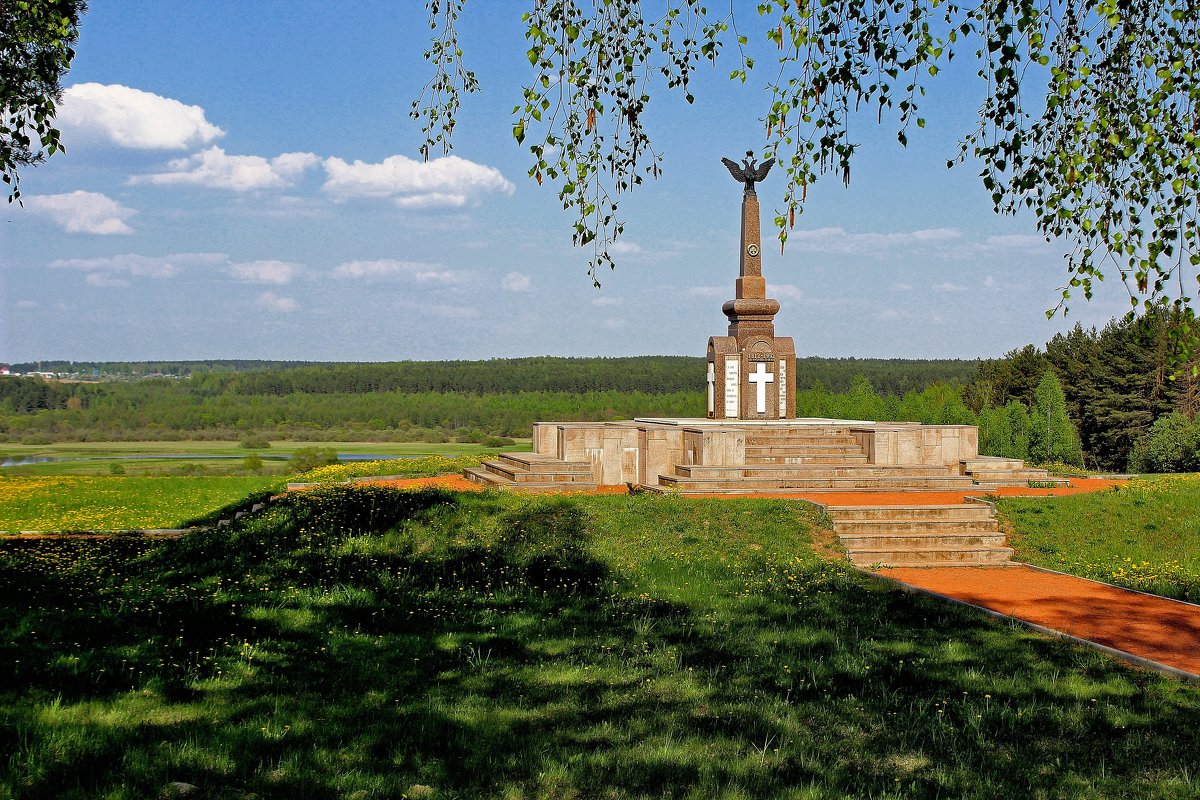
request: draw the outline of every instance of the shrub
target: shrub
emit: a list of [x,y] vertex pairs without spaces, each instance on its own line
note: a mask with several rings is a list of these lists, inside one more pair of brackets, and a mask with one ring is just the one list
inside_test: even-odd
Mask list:
[[309,471],[320,467],[338,463],[338,456],[336,450],[332,448],[304,447],[294,451],[289,464],[290,471],[297,473]]
[[254,472],[262,471],[264,464],[262,457],[256,453],[249,453],[243,460],[243,465],[244,469]]
[[43,434],[34,434],[23,438],[22,444],[29,445],[48,445],[52,443],[51,438]]
[[269,441],[265,436],[259,435],[252,435],[244,438],[239,442],[239,447],[246,449],[266,449],[272,447]]

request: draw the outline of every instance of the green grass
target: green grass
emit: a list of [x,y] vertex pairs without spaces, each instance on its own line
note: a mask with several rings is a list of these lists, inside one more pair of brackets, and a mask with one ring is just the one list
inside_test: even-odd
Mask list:
[[1197,797],[1200,690],[907,592],[813,556],[809,537],[819,517],[805,504],[763,500],[691,500],[646,496],[529,499],[496,494],[402,493],[378,487],[331,487],[292,495],[231,526],[160,544],[132,541],[0,542],[0,753],[0,797],[153,798],[168,781],[190,781],[211,798],[598,798]]
[[259,491],[282,487],[282,480],[272,477],[164,477],[10,476],[0,475],[0,530],[78,530],[172,528]]
[[999,502],[1000,512],[1014,529],[1010,541],[1020,559],[1038,565],[1160,595],[1196,602],[1200,601],[1200,474],[1142,478],[1105,492],[1050,498],[1006,498]]
[[152,442],[106,442],[60,443],[40,445],[0,444],[0,459],[37,457],[86,458],[90,460],[21,465],[0,468],[0,475],[109,475],[113,465],[120,465],[127,475],[151,476],[200,474],[213,475],[248,475],[240,460],[155,458],[164,454],[207,456],[220,455],[244,457],[254,451],[264,459],[266,473],[286,474],[286,462],[274,460],[305,447],[332,448],[339,452],[371,455],[415,457],[441,456],[449,458],[503,451],[526,451],[532,448],[529,441],[518,441],[516,445],[489,449],[478,444],[458,443],[303,442],[293,441],[272,441],[270,449],[248,450],[231,441],[156,441]]

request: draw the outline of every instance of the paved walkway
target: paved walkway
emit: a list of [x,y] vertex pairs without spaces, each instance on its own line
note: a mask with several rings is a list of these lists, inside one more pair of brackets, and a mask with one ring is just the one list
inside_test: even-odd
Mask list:
[[1072,576],[1052,573],[1022,565],[1005,567],[909,568],[884,568],[877,573],[915,587],[1162,664],[1200,678],[1200,606],[1140,593]]

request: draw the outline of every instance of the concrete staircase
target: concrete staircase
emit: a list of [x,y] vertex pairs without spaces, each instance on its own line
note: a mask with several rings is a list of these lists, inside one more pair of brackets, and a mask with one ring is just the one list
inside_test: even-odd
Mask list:
[[480,485],[497,488],[508,488],[526,492],[594,491],[598,486],[593,476],[591,463],[580,461],[564,461],[548,456],[532,453],[508,453],[500,455],[496,460],[487,461],[478,468],[464,469],[464,477]]
[[976,485],[972,477],[945,466],[885,466],[870,464],[858,441],[846,429],[818,428],[813,430],[793,429],[747,434],[745,445],[745,464],[736,466],[676,465],[673,474],[659,476],[657,486],[647,487],[653,490],[683,494],[739,494],[797,491],[900,491],[922,490],[963,491],[990,489]]
[[1069,486],[1070,482],[1068,478],[1051,475],[1047,470],[1027,467],[1022,460],[989,456],[978,457],[960,462],[963,474],[969,476],[976,482],[1008,487],[1025,487],[1032,483],[1054,486]]
[[825,506],[825,512],[833,519],[834,531],[846,549],[849,560],[858,566],[954,566],[1001,565],[1010,562],[1013,550],[1005,545],[1005,539],[993,510],[989,504],[978,502],[952,505],[875,506]]

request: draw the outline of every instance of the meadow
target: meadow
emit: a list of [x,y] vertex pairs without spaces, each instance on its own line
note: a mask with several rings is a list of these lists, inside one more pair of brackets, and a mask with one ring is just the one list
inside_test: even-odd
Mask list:
[[261,513],[175,541],[56,541],[49,547],[0,540],[0,627],[0,797],[153,797],[170,781],[192,782],[210,798],[605,798],[1196,797],[1200,792],[1195,756],[1200,743],[1200,688],[1127,667],[1099,654],[898,590],[814,553],[813,540],[829,538],[822,519],[809,505],[773,500],[686,499],[643,495],[547,498],[335,486],[287,495]]
[[219,519],[221,509],[235,510],[252,505],[246,498],[258,499],[284,489],[288,481],[335,483],[362,476],[389,475],[416,477],[460,472],[466,467],[478,465],[484,456],[477,446],[459,448],[454,456],[437,455],[333,464],[298,473],[288,473],[286,468],[269,473],[232,470],[232,474],[144,475],[0,474],[0,531],[65,531],[176,528]]
[[1177,599],[1200,603],[1200,473],[1139,478],[1105,492],[1052,498],[1005,498],[998,502],[999,511],[1010,526],[1010,542],[1020,560],[1080,576]]
[[60,531],[177,528],[216,509],[237,503],[248,495],[283,488],[283,482],[277,477],[218,476],[196,477],[99,477],[66,475],[62,476],[0,476],[0,531]]

